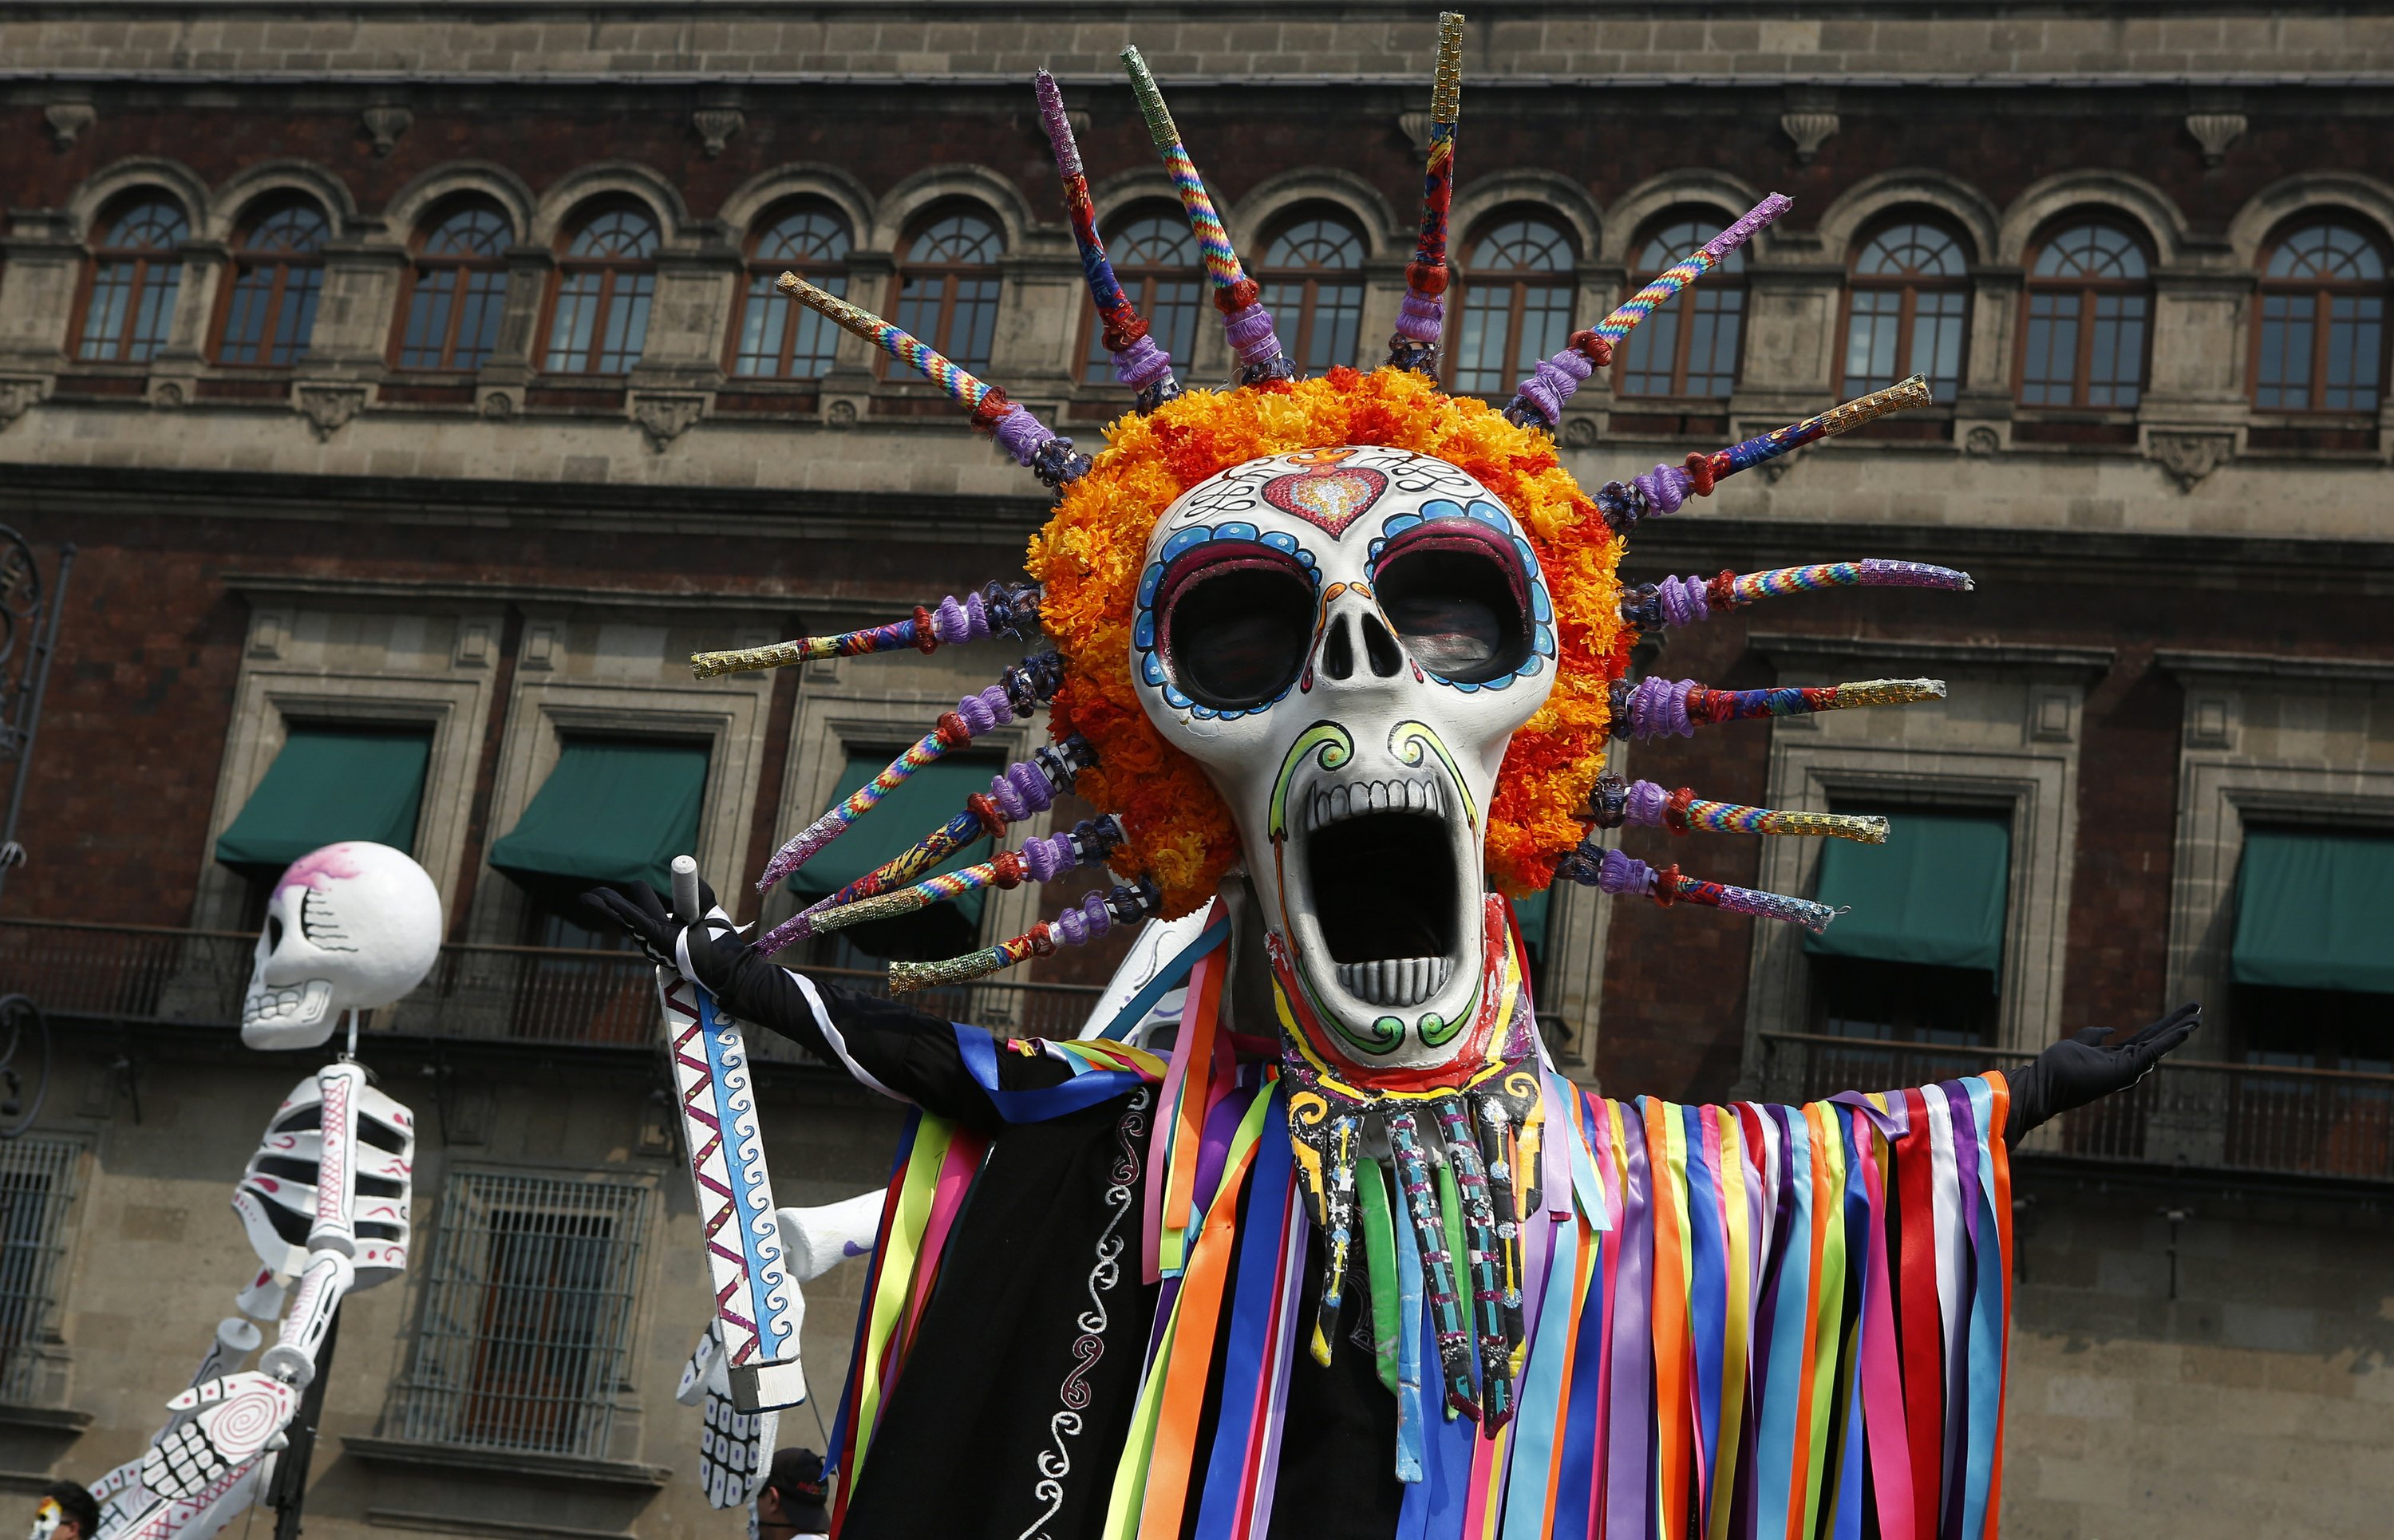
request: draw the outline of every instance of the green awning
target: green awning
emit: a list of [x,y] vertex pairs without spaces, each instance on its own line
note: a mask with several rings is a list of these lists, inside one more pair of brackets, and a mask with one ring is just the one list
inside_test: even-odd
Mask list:
[[491,847],[490,864],[516,875],[587,882],[642,883],[670,892],[670,862],[676,854],[695,853],[710,754],[704,744],[625,741],[570,740],[564,744],[558,764],[509,833]]
[[1825,905],[1848,908],[1821,935],[1806,935],[1805,951],[1816,954],[1988,970],[2000,976],[2009,875],[2009,827],[2005,819],[1962,814],[1912,812],[1888,809],[1891,828],[1888,843],[1874,847],[1839,839],[1824,840],[1816,898]]
[[[917,770],[790,877],[787,886],[805,902],[826,896],[879,867],[962,811],[969,796],[987,792],[996,767],[989,762],[940,760]],[[835,806],[883,770],[894,755],[851,755],[826,807]],[[983,837],[933,869],[941,873],[991,858],[993,843]],[[955,902],[954,910],[971,926],[980,922],[984,895],[978,890]]]
[[2260,828],[2247,831],[2237,882],[2237,915],[2231,951],[2231,975],[2237,983],[2394,994],[2394,839]]
[[345,727],[292,726],[284,744],[249,800],[217,842],[216,859],[230,865],[283,867],[322,846],[344,840],[371,841],[413,853],[429,757],[430,735]]

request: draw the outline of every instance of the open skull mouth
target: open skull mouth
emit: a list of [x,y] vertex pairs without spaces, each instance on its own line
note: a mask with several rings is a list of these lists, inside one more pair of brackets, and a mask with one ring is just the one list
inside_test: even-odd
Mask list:
[[1472,857],[1469,831],[1455,809],[1456,791],[1437,775],[1415,774],[1378,780],[1345,779],[1315,785],[1307,792],[1289,896],[1299,928],[1314,928],[1336,987],[1361,1004],[1377,1007],[1414,1007],[1439,995],[1459,970],[1478,886],[1464,879]]

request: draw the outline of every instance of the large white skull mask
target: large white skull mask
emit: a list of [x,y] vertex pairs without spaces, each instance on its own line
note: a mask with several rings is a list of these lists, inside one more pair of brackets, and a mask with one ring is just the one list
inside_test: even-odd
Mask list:
[[1534,552],[1503,502],[1458,467],[1413,452],[1362,445],[1316,449],[1248,462],[1190,488],[1165,511],[1146,547],[1131,659],[1144,708],[1162,735],[1201,763],[1233,813],[1284,990],[1294,984],[1322,1025],[1316,1050],[1360,1070],[1439,1070],[1461,1055],[1503,924],[1484,885],[1486,812],[1509,739],[1543,704],[1556,677],[1553,610]]
[[252,1048],[302,1048],[322,1044],[342,1011],[372,1009],[393,1003],[420,983],[438,956],[441,926],[440,897],[427,873],[403,852],[378,844],[354,841],[329,845],[296,861],[278,878],[256,953],[256,964],[243,1010],[243,1039]]

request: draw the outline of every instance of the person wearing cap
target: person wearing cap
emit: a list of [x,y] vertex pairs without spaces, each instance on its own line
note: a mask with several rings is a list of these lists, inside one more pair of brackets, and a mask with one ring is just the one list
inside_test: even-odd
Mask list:
[[823,1455],[805,1448],[784,1448],[775,1453],[766,1484],[759,1489],[756,1499],[756,1540],[827,1540],[831,1523],[824,1504]]
[[84,1486],[72,1481],[59,1481],[45,1487],[29,1534],[29,1540],[95,1540],[99,1527],[98,1503]]

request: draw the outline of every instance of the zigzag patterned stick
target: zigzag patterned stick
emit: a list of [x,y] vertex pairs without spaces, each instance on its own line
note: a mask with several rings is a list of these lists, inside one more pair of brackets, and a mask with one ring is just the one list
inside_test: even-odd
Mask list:
[[994,859],[813,915],[812,931],[817,934],[909,913],[989,888],[1012,888],[1026,880],[1043,884],[1065,871],[1102,862],[1125,837],[1112,815],[1081,822],[1072,830],[1027,841],[1019,850],[1003,852]]
[[1611,686],[1612,735],[1641,740],[1671,733],[1691,737],[1694,726],[1772,717],[1796,716],[1857,707],[1908,704],[1945,698],[1945,681],[1927,678],[1866,680],[1823,687],[1783,686],[1744,691],[1717,691],[1685,679],[1674,681],[1650,676],[1634,685],[1618,679]]
[[1889,387],[1719,451],[1690,453],[1683,467],[1662,466],[1627,482],[1607,481],[1594,495],[1601,514],[1616,534],[1625,536],[1640,519],[1675,513],[1690,494],[1708,495],[1720,479],[1785,454],[1814,441],[1842,434],[1893,412],[1933,404],[1933,396],[1924,377],[1915,375]]
[[1003,389],[983,381],[901,328],[809,283],[793,272],[783,272],[775,287],[852,334],[870,341],[941,389],[951,399],[970,411],[975,426],[992,433],[1003,449],[1051,488],[1079,478],[1089,470],[1089,457],[1072,453],[1072,440],[1056,435],[1025,408],[1012,401]]
[[699,678],[774,668],[811,661],[865,655],[912,649],[927,655],[940,645],[983,640],[994,632],[1019,638],[1037,626],[1040,591],[1034,585],[993,583],[980,591],[943,598],[936,608],[917,605],[912,617],[849,632],[797,638],[756,648],[692,653],[691,670]]
[[1572,335],[1567,348],[1543,362],[1523,380],[1502,415],[1519,427],[1542,426],[1552,431],[1559,423],[1562,407],[1594,369],[1611,364],[1614,346],[1659,306],[1665,303],[1791,207],[1793,201],[1774,192],[1721,233],[1661,274],[1624,302],[1593,328]]
[[1865,559],[1856,561],[1819,563],[1739,574],[1726,570],[1711,578],[1669,576],[1655,584],[1641,584],[1624,594],[1622,603],[1623,621],[1644,631],[1708,620],[1714,611],[1740,608],[1765,599],[1832,587],[1880,586],[1971,592],[1976,586],[1967,573],[1919,562]]
[[1598,849],[1591,836],[1558,863],[1557,875],[1611,894],[1650,896],[1664,907],[1682,902],[1799,925],[1820,934],[1841,911],[1812,902],[1684,876],[1676,864],[1657,869],[1617,849]]
[[1237,379],[1241,386],[1294,376],[1295,367],[1283,353],[1269,313],[1260,302],[1258,287],[1245,271],[1152,77],[1137,47],[1125,47],[1121,54],[1140,112],[1182,204],[1215,289],[1214,303],[1223,312],[1229,339],[1241,362]]
[[1651,781],[1626,782],[1610,773],[1599,776],[1592,797],[1591,821],[1597,828],[1613,828],[1627,824],[1664,828],[1682,836],[1695,829],[1724,833],[1843,837],[1863,843],[1885,843],[1888,823],[1883,817],[1772,809],[1699,798],[1690,787],[1669,792]]
[[1406,271],[1407,290],[1389,346],[1388,363],[1436,378],[1444,312],[1442,296],[1448,285],[1448,223],[1454,179],[1454,142],[1458,122],[1463,16],[1444,11],[1440,14],[1424,193],[1416,253]]
[[1034,957],[1051,955],[1061,946],[1083,944],[1107,933],[1115,923],[1135,924],[1160,911],[1161,892],[1144,876],[1135,885],[1116,886],[1109,894],[1090,893],[1075,907],[1066,909],[1056,921],[1042,923],[1014,939],[958,957],[932,963],[893,962],[888,967],[888,987],[893,996],[935,986],[966,983]]
[[1181,393],[1168,353],[1151,337],[1149,321],[1140,315],[1115,275],[1096,226],[1094,206],[1076,141],[1053,75],[1044,69],[1035,72],[1034,86],[1043,125],[1050,141],[1088,289],[1104,326],[1102,340],[1111,354],[1117,381],[1135,389],[1135,409],[1143,415]]

